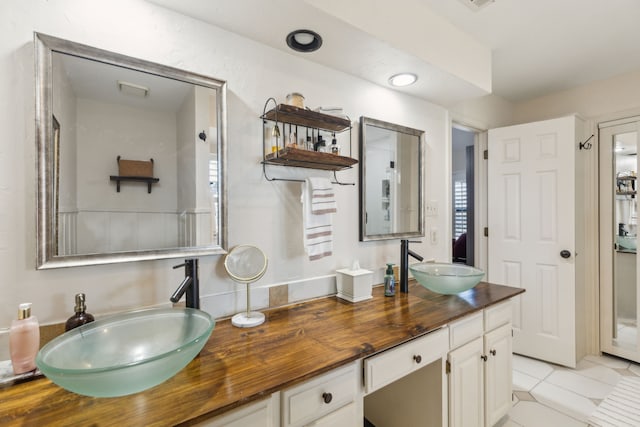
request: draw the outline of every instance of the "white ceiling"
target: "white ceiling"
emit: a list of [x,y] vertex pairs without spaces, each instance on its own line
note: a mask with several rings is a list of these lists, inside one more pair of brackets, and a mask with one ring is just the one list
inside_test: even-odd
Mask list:
[[[126,68],[86,59],[81,57],[54,52],[54,68],[58,62],[58,58],[76,97],[98,100],[102,102],[117,105],[126,105],[136,108],[159,111],[172,112],[178,112],[186,96],[193,85],[188,83]],[[148,88],[148,93],[146,97],[140,97],[128,95],[121,92],[118,87],[119,80],[124,82]]]
[[[475,12],[465,5],[463,0],[419,0],[426,6],[492,50],[493,93],[511,101],[522,101],[583,84],[640,69],[640,0],[498,0]],[[276,48],[388,87],[387,78],[400,70],[411,70],[420,76],[418,83],[401,91],[447,106],[463,100],[486,94],[482,90],[412,55],[358,30],[335,17],[321,12],[304,1],[272,0],[149,0],[152,2]],[[321,50],[311,54],[294,53],[286,47],[285,38],[288,31],[305,27],[319,32],[325,40]],[[402,26],[403,22],[388,21],[390,25]],[[389,0],[389,7],[397,6],[397,1]]]
[[640,0],[497,0],[474,13],[460,0],[421,0],[430,8],[493,50],[493,93],[513,101],[520,101],[640,69]]

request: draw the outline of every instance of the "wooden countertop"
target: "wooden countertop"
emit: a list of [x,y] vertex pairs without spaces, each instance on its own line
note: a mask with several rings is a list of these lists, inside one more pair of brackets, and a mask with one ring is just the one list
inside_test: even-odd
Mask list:
[[158,426],[175,425],[204,419],[261,398],[353,361],[399,344],[438,328],[454,320],[522,293],[523,289],[482,283],[462,296],[437,295],[412,282],[408,295],[399,293],[393,298],[383,297],[383,287],[374,287],[372,299],[354,304],[333,297],[329,297],[266,311],[267,322],[259,327],[247,329],[234,328],[228,320],[218,322],[209,341],[200,354],[184,369],[172,378],[153,388],[133,395],[114,398],[91,398],[68,392],[44,378],[0,389],[0,425],[45,426],[57,425],[126,426],[131,425]]

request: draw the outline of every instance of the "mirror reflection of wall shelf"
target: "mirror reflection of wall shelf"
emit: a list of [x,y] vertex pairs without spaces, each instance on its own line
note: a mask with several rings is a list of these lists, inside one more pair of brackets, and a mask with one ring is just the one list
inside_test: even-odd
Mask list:
[[616,180],[616,195],[629,196],[633,197],[637,194],[636,185],[636,181],[637,177],[634,175],[629,175],[625,176],[618,173]]
[[[122,55],[39,33],[34,33],[36,76],[36,127],[38,183],[37,206],[37,269],[43,269],[157,259],[192,257],[226,253],[227,216],[226,170],[226,81]],[[149,186],[160,179],[149,172],[131,176],[126,172],[118,171],[115,183],[140,179],[147,183],[147,195],[141,198],[138,191],[113,191],[114,182],[103,178],[115,174],[112,159],[124,153],[131,159],[147,159],[152,152],[156,167],[162,165],[162,191],[151,192]],[[206,141],[198,137],[205,129]]]
[[424,131],[361,116],[360,121],[360,233],[360,241],[403,239],[424,236],[423,178],[424,174]]
[[[303,180],[285,178],[269,177],[266,170],[267,165],[283,166],[332,171],[334,184],[345,185],[355,185],[355,183],[348,183],[340,182],[335,173],[352,167],[359,162],[351,157],[351,121],[345,116],[333,115],[285,104],[277,104],[274,98],[269,98],[265,104],[261,118],[263,119],[263,174],[268,181],[286,181],[303,182]],[[343,133],[348,136],[348,156],[344,156],[346,144],[338,144],[338,137],[343,142],[345,138],[339,136]],[[266,111],[270,101],[274,104],[273,109]],[[336,153],[338,145],[342,148],[342,152]],[[334,152],[330,152],[333,145]]]
[[263,251],[256,247],[251,245],[239,245],[232,249],[226,256],[224,262],[224,266],[231,279],[237,282],[246,284],[246,311],[233,316],[231,321],[233,326],[244,328],[257,326],[265,322],[265,316],[262,312],[251,311],[250,307],[250,284],[260,279],[265,273],[267,268],[268,262],[267,258]]
[[131,181],[147,183],[147,189],[149,194],[152,192],[152,184],[159,182],[159,178],[153,177],[153,171],[154,161],[152,157],[149,161],[127,160],[121,158],[121,156],[117,156],[118,169],[119,173],[118,175],[111,175],[110,180],[116,182],[116,191],[120,193],[120,185],[121,181]]

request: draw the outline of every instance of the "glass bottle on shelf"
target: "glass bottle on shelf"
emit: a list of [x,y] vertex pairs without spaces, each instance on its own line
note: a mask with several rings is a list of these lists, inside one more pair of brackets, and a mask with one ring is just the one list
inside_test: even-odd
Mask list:
[[278,140],[280,137],[280,130],[278,126],[277,122],[276,122],[272,130],[272,139],[271,152],[273,153],[277,153],[279,145]]
[[337,146],[337,142],[335,133],[333,133],[332,138],[331,149],[331,153],[335,155],[339,155],[340,153],[340,148],[338,144]]

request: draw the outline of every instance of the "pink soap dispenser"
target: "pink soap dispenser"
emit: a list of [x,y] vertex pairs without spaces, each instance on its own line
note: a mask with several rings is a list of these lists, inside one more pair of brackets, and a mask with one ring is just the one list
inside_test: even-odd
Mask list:
[[9,339],[10,355],[14,372],[15,374],[19,374],[31,371],[36,369],[35,360],[40,344],[40,334],[38,321],[36,317],[31,315],[31,303],[24,303],[19,305],[18,319],[12,321],[9,333]]

